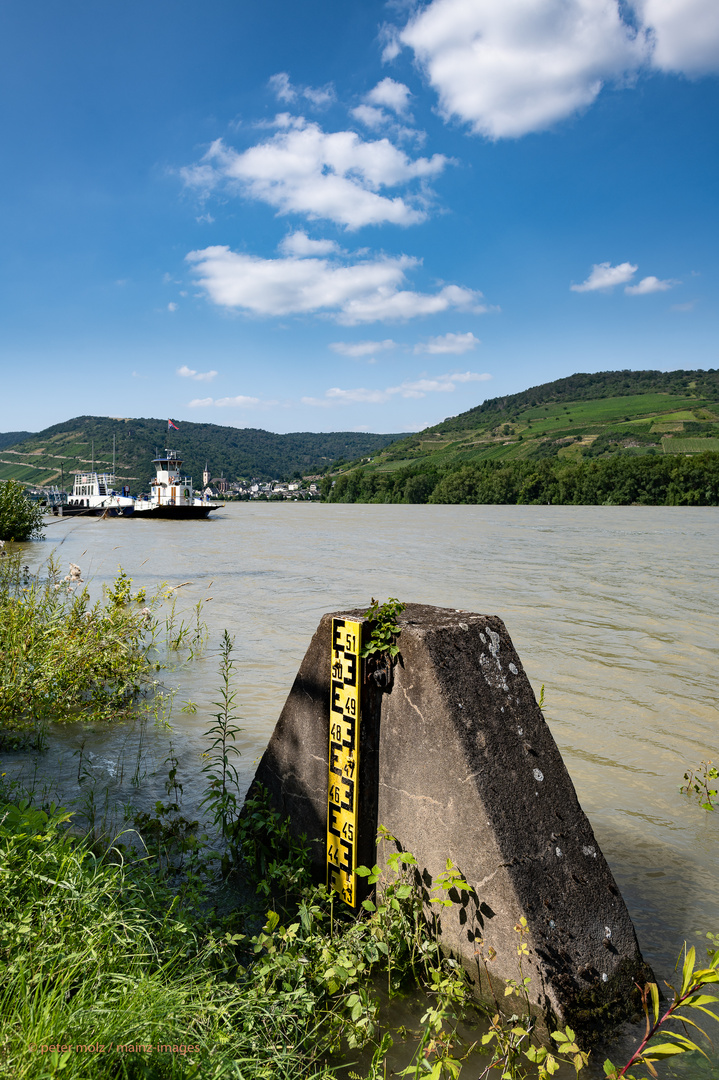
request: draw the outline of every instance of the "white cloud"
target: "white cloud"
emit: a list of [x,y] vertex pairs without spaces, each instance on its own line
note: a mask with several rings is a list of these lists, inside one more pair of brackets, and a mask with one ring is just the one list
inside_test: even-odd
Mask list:
[[334,88],[329,84],[324,87],[317,88],[307,87],[303,88],[302,93],[303,97],[316,107],[320,108],[330,105],[336,98]]
[[349,343],[343,342],[334,342],[329,344],[329,348],[338,354],[354,358],[368,356],[377,352],[396,348],[396,343],[391,339],[386,339],[382,341],[371,341],[367,340],[363,341]]
[[476,373],[468,371],[463,373],[454,373],[450,375],[444,375],[433,378],[422,378],[413,382],[404,382],[399,390],[404,397],[422,398],[429,392],[452,392],[457,388],[457,384],[486,381],[493,377],[487,373]]
[[380,26],[379,33],[379,39],[383,46],[381,57],[383,63],[388,63],[395,59],[400,52],[402,47],[399,38],[399,32],[397,27],[386,23]]
[[178,310],[178,304],[174,302],[169,302],[167,306],[167,310],[170,312],[174,312]]
[[313,255],[317,256],[334,253],[340,250],[336,242],[327,239],[323,240],[312,239],[302,230],[298,230],[284,237],[278,248],[283,254],[291,256],[293,255],[301,257]]
[[719,71],[719,6],[715,0],[633,0],[633,5],[645,25],[650,28],[653,41],[652,65],[662,71],[682,73],[691,77]]
[[488,311],[487,307],[479,303],[481,293],[458,286],[451,285],[443,287],[437,294],[427,294],[406,290],[395,290],[377,289],[371,294],[357,296],[346,303],[341,314],[337,317],[337,321],[346,325],[352,325],[377,321],[402,321],[424,315],[437,314],[452,309],[464,310],[479,314]]
[[273,74],[268,81],[268,86],[275,95],[278,100],[289,103],[295,100],[297,96],[296,90],[292,87],[288,73],[284,72]]
[[196,267],[199,284],[217,306],[237,308],[262,316],[321,313],[346,326],[386,320],[399,321],[454,309],[482,313],[488,309],[480,303],[482,293],[455,285],[446,285],[435,293],[422,293],[402,288],[408,271],[417,265],[418,260],[407,256],[374,258],[347,264],[325,259],[292,257],[269,259],[233,252],[226,246],[213,246],[190,253],[185,258]]
[[636,32],[622,21],[616,0],[434,0],[411,19],[400,35],[401,42],[413,49],[415,57],[439,96],[441,110],[446,118],[455,117],[470,124],[474,132],[492,138],[515,137],[543,129],[594,102],[605,80],[621,78],[644,61],[647,51],[646,34]]
[[412,127],[407,126],[398,122],[396,117],[386,112],[382,108],[366,104],[361,104],[351,110],[351,115],[359,122],[369,129],[374,132],[384,129],[385,135],[392,138],[395,142],[410,140],[420,146],[426,139],[426,132]]
[[[223,183],[238,186],[243,193],[277,208],[279,214],[298,213],[313,219],[329,219],[351,230],[372,224],[391,223],[401,225],[417,224],[427,217],[427,193],[421,185],[443,171],[449,160],[437,153],[430,158],[411,158],[386,138],[364,141],[356,132],[346,131],[327,133],[317,123],[285,116],[279,131],[269,139],[239,153],[218,140],[213,143],[200,164],[181,170],[185,183],[206,193]],[[381,194],[382,189],[408,185],[416,181],[420,183],[420,192],[405,198]]]
[[214,404],[218,407],[244,407],[256,405],[260,403],[260,399],[256,397],[242,395],[238,395],[233,397],[224,397],[216,400]]
[[422,353],[433,354],[455,354],[460,355],[475,348],[480,342],[473,333],[469,332],[464,334],[450,333],[435,337],[430,337],[427,342],[421,342],[415,345],[414,350],[416,354]]
[[373,390],[369,390],[362,388],[347,390],[343,390],[339,388],[331,388],[326,391],[326,397],[332,402],[336,402],[340,404],[369,403],[383,403],[389,400],[390,391]]
[[212,214],[208,212],[196,217],[196,222],[200,224],[210,224],[214,223],[215,219]]
[[306,86],[293,86],[287,72],[281,72],[272,76],[268,81],[268,85],[279,101],[291,103],[303,98],[319,109],[332,103],[336,97],[332,84],[327,84],[323,87],[317,88]]
[[594,264],[588,278],[582,284],[574,284],[570,286],[571,291],[580,292],[585,292],[611,288],[617,285],[624,284],[631,280],[638,267],[627,262],[613,266],[608,262]]
[[514,137],[542,130],[592,104],[606,82],[625,83],[649,67],[694,77],[719,71],[719,6],[715,0],[434,0],[415,11],[404,28],[383,26],[380,36],[385,45],[382,60],[393,60],[402,45],[409,46],[439,97],[442,114],[469,124],[474,132],[491,138]]
[[682,303],[672,304],[670,310],[678,312],[689,312],[693,310],[696,306],[698,300],[693,300]]
[[681,282],[671,279],[661,280],[654,276],[649,276],[642,279],[638,284],[626,287],[624,291],[629,295],[645,295],[657,292],[667,291]]
[[408,110],[411,93],[407,86],[388,77],[382,80],[370,91],[365,96],[365,100],[371,105],[389,108],[399,115],[405,115]]
[[403,398],[414,399],[424,398],[428,393],[449,393],[457,390],[457,385],[472,382],[485,382],[493,377],[487,373],[477,373],[468,371],[463,373],[444,374],[433,378],[424,377],[417,380],[406,380],[399,385],[382,389],[355,388],[346,390],[336,387],[328,389],[323,398],[303,397],[302,402],[308,405],[328,408],[334,405],[371,404],[384,404],[398,396]]
[[176,370],[176,374],[181,377],[190,378],[196,381],[210,382],[216,377],[218,373],[216,370],[212,370],[205,372],[198,372],[197,370],[191,369],[186,365],[184,365],[177,369]]
[[371,130],[376,130],[386,125],[390,120],[389,116],[379,107],[362,104],[351,110],[351,114],[359,121]]
[[[218,399],[214,399],[210,397],[195,399],[189,402],[189,407],[207,407],[211,406],[220,407],[251,407],[261,403],[259,398],[250,396],[240,395],[232,397],[226,397]],[[274,402],[266,402],[263,404],[274,404]]]

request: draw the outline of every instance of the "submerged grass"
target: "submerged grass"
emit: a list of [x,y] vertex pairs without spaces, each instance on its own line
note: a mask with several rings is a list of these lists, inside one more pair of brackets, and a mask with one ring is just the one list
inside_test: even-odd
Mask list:
[[[34,574],[22,562],[21,553],[0,551],[0,742],[44,748],[49,724],[71,721],[104,722],[124,720],[138,716],[138,706],[146,697],[144,712],[153,713],[158,721],[164,720],[175,693],[162,691],[157,673],[164,667],[175,665],[179,653],[190,658],[205,648],[208,631],[202,619],[203,600],[196,603],[189,623],[176,610],[176,590],[159,585],[150,598],[144,588],[134,591],[132,579],[121,569],[113,582],[103,588],[102,598],[93,602],[78,565],[70,563],[70,572],[64,576],[54,555]],[[156,616],[162,602],[168,602],[163,625]]]
[[145,688],[151,683],[154,667],[150,657],[155,625],[151,607],[143,590],[132,594],[132,582],[122,570],[113,584],[105,588],[103,599],[92,603],[78,567],[71,566],[70,574],[63,577],[53,557],[39,573],[32,575],[17,553],[0,556],[0,729],[33,734],[41,739],[47,723],[79,719],[101,721],[126,717]]

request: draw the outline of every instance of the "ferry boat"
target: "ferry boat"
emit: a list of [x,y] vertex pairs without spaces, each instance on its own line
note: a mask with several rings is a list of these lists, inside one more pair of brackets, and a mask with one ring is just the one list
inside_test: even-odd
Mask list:
[[113,474],[98,472],[75,473],[73,492],[67,498],[66,502],[52,501],[52,514],[66,516],[80,515],[118,517],[127,517],[134,513],[135,501],[124,486],[121,494],[115,490],[116,480]]
[[213,503],[206,499],[194,497],[192,479],[180,475],[182,461],[175,450],[166,449],[164,454],[152,460],[156,470],[156,478],[151,482],[149,495],[141,496],[134,500],[134,516],[141,518],[160,518],[181,520],[207,518],[210,512],[219,508],[221,504]]

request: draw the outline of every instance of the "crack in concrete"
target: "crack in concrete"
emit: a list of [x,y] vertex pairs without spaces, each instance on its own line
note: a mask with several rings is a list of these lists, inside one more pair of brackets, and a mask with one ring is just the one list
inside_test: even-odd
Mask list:
[[428,796],[409,792],[405,789],[391,785],[386,783],[380,782],[380,787],[390,791],[398,792],[404,795],[408,798],[414,801],[427,802],[439,807],[444,807],[445,804]]
[[401,688],[404,697],[408,704],[414,711],[422,721],[424,721],[424,717],[422,713],[418,707],[412,702],[408,694],[407,688],[403,686]]

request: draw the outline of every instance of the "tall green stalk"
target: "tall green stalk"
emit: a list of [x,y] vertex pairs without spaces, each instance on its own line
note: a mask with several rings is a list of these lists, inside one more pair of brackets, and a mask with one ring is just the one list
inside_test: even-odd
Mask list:
[[205,735],[211,740],[204,755],[207,760],[202,770],[208,781],[204,798],[200,801],[200,807],[207,807],[211,814],[212,823],[219,828],[222,839],[226,841],[231,835],[238,816],[238,797],[239,777],[234,761],[241,753],[234,743],[241,729],[236,723],[239,717],[235,712],[237,692],[232,686],[236,662],[233,657],[234,640],[225,629],[221,643],[219,671],[221,682],[219,700],[213,703],[219,709]]

